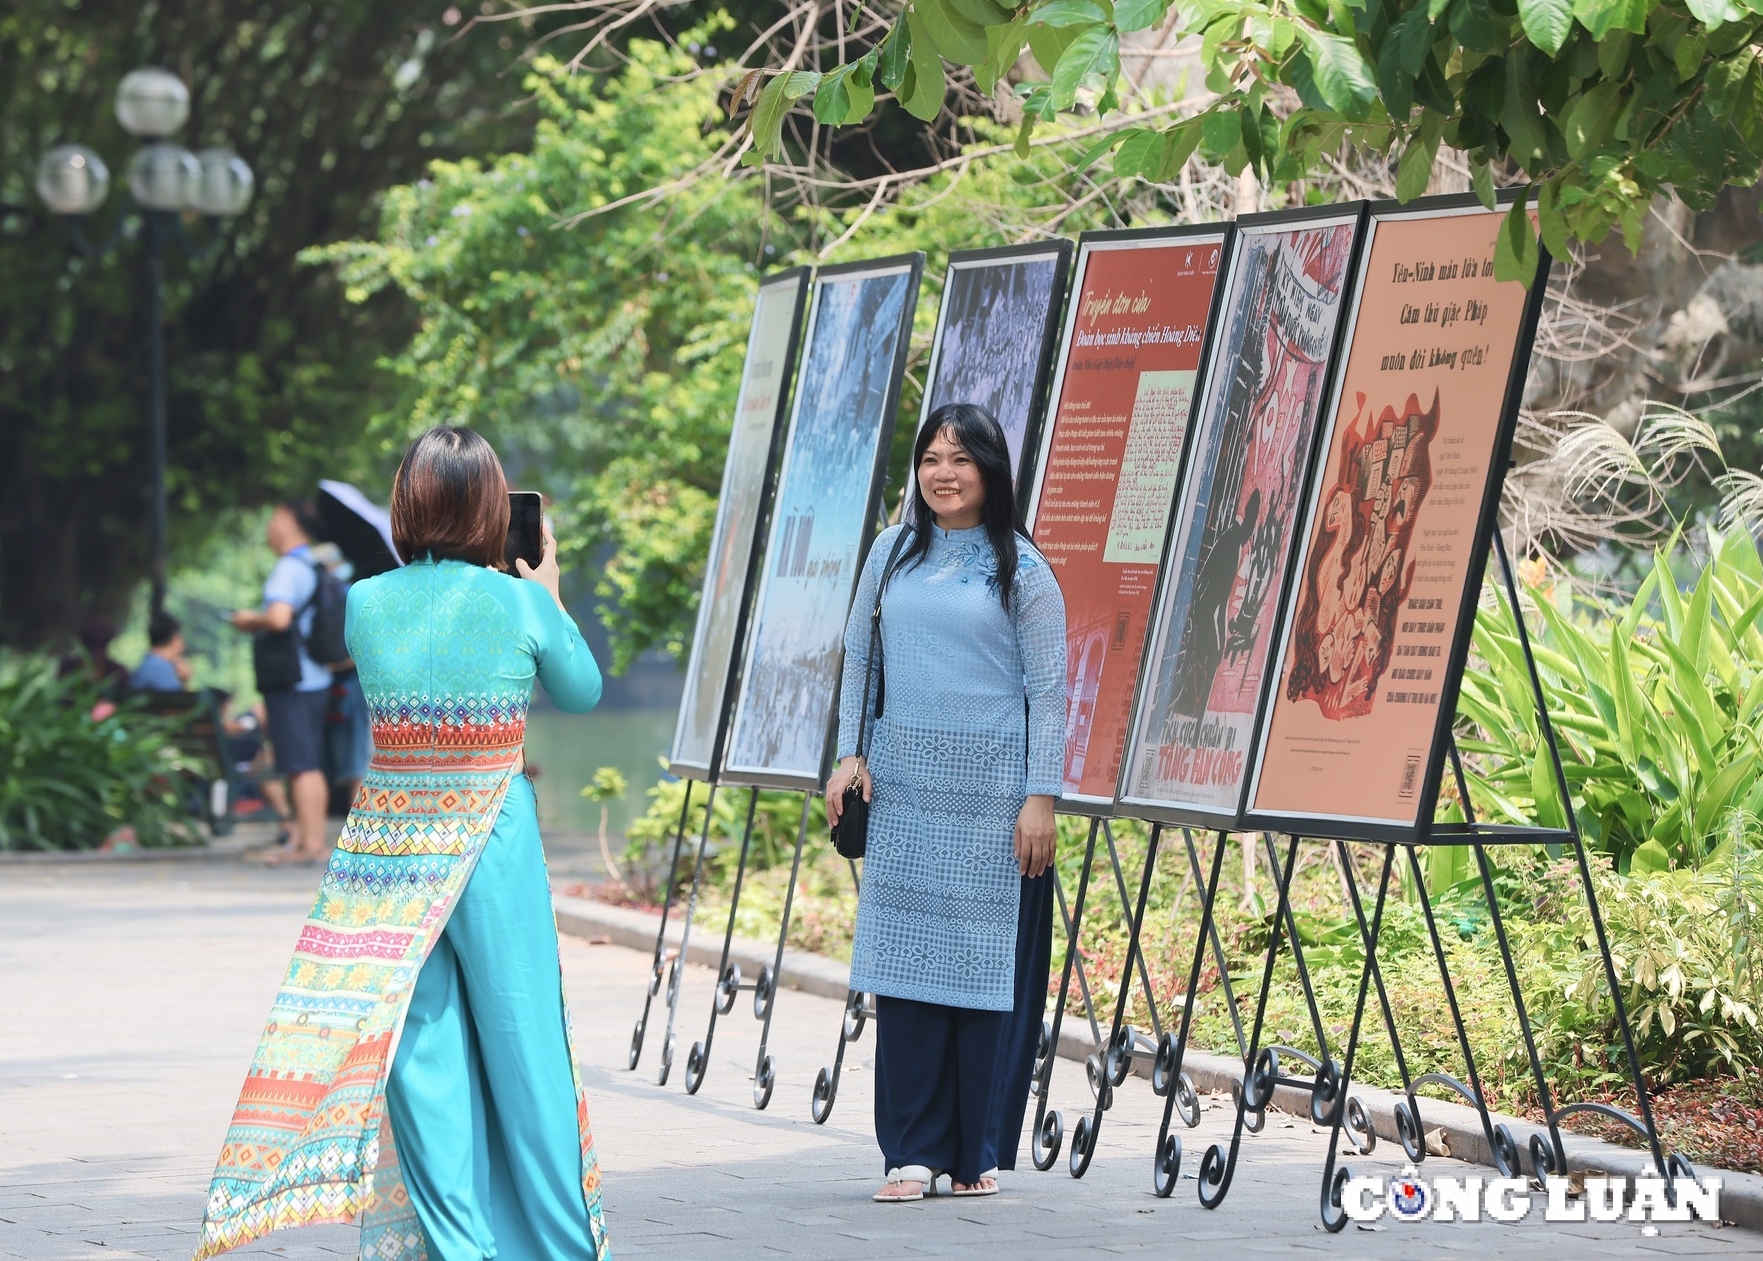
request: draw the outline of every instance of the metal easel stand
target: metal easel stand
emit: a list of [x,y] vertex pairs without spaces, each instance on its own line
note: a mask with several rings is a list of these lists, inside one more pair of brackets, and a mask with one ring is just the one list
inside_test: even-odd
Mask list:
[[681,812],[676,828],[668,870],[668,885],[653,953],[650,979],[641,1016],[635,1026],[630,1047],[627,1068],[633,1072],[638,1065],[643,1048],[653,999],[660,991],[664,975],[666,930],[668,918],[677,889],[677,871],[695,782],[687,779]]
[[[1240,1055],[1247,1065],[1247,1045],[1231,982],[1228,962],[1216,927],[1214,907],[1221,874],[1227,834],[1222,830],[1216,833],[1215,848],[1209,875],[1202,876],[1198,854],[1190,829],[1182,829],[1195,886],[1201,891],[1201,916],[1185,993],[1179,1030],[1173,1037],[1167,1032],[1160,1037],[1153,1069],[1153,1090],[1165,1098],[1154,1163],[1153,1184],[1158,1197],[1168,1197],[1179,1175],[1183,1147],[1178,1136],[1171,1133],[1171,1122],[1179,1106],[1182,1122],[1190,1129],[1198,1126],[1202,1114],[1194,1084],[1183,1068],[1206,946],[1211,945],[1219,971],[1225,1002],[1230,1013]],[[1253,1128],[1259,1129],[1263,1121],[1256,1121]]]
[[[1528,1149],[1532,1176],[1543,1179],[1567,1173],[1559,1121],[1576,1112],[1595,1113],[1629,1126],[1646,1141],[1669,1202],[1676,1202],[1675,1183],[1678,1176],[1694,1177],[1693,1167],[1679,1153],[1666,1154],[1659,1138],[1584,845],[1571,806],[1571,793],[1522,612],[1514,576],[1501,535],[1495,530],[1493,542],[1531,684],[1541,738],[1547,745],[1567,824],[1565,829],[1493,825],[1476,822],[1461,756],[1454,739],[1446,746],[1465,818],[1463,824],[1434,826],[1429,837],[1430,843],[1467,844],[1473,849],[1484,895],[1548,1134],[1533,1134]],[[1551,1094],[1520,985],[1486,850],[1488,844],[1562,843],[1572,845],[1586,903],[1593,924],[1640,1113],[1638,1117],[1607,1104],[1586,1102],[1557,1106]],[[1507,1177],[1521,1173],[1522,1163],[1517,1143],[1506,1126],[1492,1124],[1467,1038],[1414,846],[1409,845],[1409,862],[1470,1080],[1468,1087],[1445,1074],[1426,1074],[1408,1084],[1406,1065],[1402,1065],[1409,1109],[1416,1107],[1413,1086],[1440,1083],[1466,1099],[1477,1110],[1498,1170]],[[1339,1198],[1351,1172],[1335,1168],[1339,1118],[1333,1123],[1321,1194],[1321,1221],[1330,1232],[1342,1230],[1346,1220]],[[1406,1117],[1398,1104],[1397,1121],[1404,1148],[1416,1162],[1425,1154],[1417,1110]],[[1373,963],[1378,919],[1376,915],[1365,939],[1368,965]],[[1353,1046],[1350,1042],[1345,1076],[1350,1078]],[[1352,1032],[1355,1040],[1359,1029],[1357,1012]],[[1361,978],[1360,1006],[1366,992]]]
[[1058,995],[1050,1022],[1044,1022],[1030,1081],[1030,1092],[1037,1100],[1031,1140],[1031,1156],[1037,1170],[1046,1171],[1056,1162],[1063,1143],[1064,1127],[1062,1113],[1049,1110],[1051,1078],[1072,978],[1076,974],[1095,1049],[1099,1053],[1103,1044],[1079,944],[1086,897],[1101,819],[1092,817],[1076,895],[1069,911],[1056,865],[1053,870],[1054,887],[1067,944]]
[[775,1063],[768,1051],[768,1041],[789,926],[792,918],[793,903],[814,793],[805,791],[801,817],[779,930],[773,965],[762,969],[753,986],[754,1017],[762,1022],[760,1043],[755,1063],[753,1094],[755,1107],[762,1110],[768,1106],[775,1084]]
[[[1161,1022],[1140,949],[1140,935],[1164,825],[1153,824],[1146,850],[1136,902],[1130,898],[1110,826],[1105,819],[1100,826],[1108,848],[1122,906],[1128,917],[1129,939],[1106,1050],[1088,1057],[1085,1070],[1096,1100],[1092,1113],[1079,1118],[1072,1132],[1069,1168],[1072,1177],[1081,1178],[1086,1173],[1095,1151],[1104,1114],[1113,1104],[1113,1090],[1130,1074],[1135,1053],[1154,1053],[1162,1036]],[[1136,972],[1157,1037],[1150,1040],[1124,1021]]]
[[687,1094],[696,1094],[707,1073],[718,1015],[731,1011],[738,991],[756,986],[742,983],[740,965],[729,963],[729,956],[749,853],[759,789],[750,789],[749,802],[721,956],[717,969],[718,981],[713,995],[709,1021],[704,1038],[693,1045],[688,1054],[685,1083]]
[[[811,1100],[811,1114],[815,1124],[824,1124],[830,1115],[837,1096],[847,1045],[860,1039],[867,1022],[877,1017],[874,995],[849,988],[842,1017],[840,1037],[833,1064],[829,1067],[822,1067],[817,1075]],[[854,860],[847,860],[855,887],[860,895],[860,877]]]
[[[710,831],[714,815],[713,809],[717,785],[712,783],[705,805],[704,821],[698,842],[689,894],[683,914],[681,942],[669,968],[666,995],[667,1021],[657,1084],[665,1085],[670,1074],[675,1044],[674,1029],[693,919],[700,890]],[[757,789],[751,789],[752,793],[756,799]]]

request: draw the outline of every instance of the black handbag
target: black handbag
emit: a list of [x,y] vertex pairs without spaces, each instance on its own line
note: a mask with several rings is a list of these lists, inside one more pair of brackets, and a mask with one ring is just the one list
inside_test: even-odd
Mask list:
[[[877,680],[880,643],[878,634],[883,595],[897,563],[910,527],[898,535],[891,550],[880,581],[872,613],[863,698],[854,753],[861,768],[863,762],[866,737],[870,722],[867,713],[872,680],[876,680],[874,719],[882,716],[885,697],[885,670]],[[861,774],[852,779],[845,789],[840,821],[832,827],[832,838],[836,853],[852,861],[866,855],[870,803],[863,797]]]

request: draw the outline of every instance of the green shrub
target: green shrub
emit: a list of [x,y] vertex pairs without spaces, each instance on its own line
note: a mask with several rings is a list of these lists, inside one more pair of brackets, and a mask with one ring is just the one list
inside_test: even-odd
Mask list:
[[98,708],[101,698],[97,687],[83,678],[58,679],[54,660],[0,652],[0,850],[94,849],[123,824],[133,827],[138,845],[151,846],[187,843],[187,773],[198,768],[173,742],[178,720],[146,714],[133,702]]
[[[1709,556],[1685,599],[1663,551],[1627,608],[1612,608],[1565,590],[1560,608],[1547,597],[1534,600],[1543,628],[1531,638],[1573,796],[1573,809],[1587,841],[1612,856],[1618,871],[1694,866],[1711,851],[1731,809],[1763,814],[1763,757],[1756,722],[1763,703],[1763,562],[1751,537],[1741,529],[1722,536],[1709,529]],[[1506,602],[1478,611],[1472,666],[1465,672],[1458,710],[1470,789],[1480,817],[1494,821],[1562,826],[1566,821],[1546,745],[1540,741],[1529,677]]]

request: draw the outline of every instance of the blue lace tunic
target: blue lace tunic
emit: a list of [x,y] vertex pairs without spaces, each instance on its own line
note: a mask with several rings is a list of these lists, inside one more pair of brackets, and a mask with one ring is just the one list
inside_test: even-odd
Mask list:
[[[1062,595],[1048,563],[1022,538],[1010,612],[998,599],[995,554],[983,527],[951,532],[935,528],[927,556],[897,568],[884,596],[879,640],[885,675],[884,710],[865,746],[875,790],[858,908],[850,985],[863,992],[980,1010],[1012,1009],[1020,876],[1013,843],[1015,823],[1027,794],[1060,794],[1066,699],[1066,620]],[[874,708],[863,703],[870,625],[880,575],[901,525],[884,532],[869,553],[846,630],[838,747],[840,758],[854,753],[859,721]]]

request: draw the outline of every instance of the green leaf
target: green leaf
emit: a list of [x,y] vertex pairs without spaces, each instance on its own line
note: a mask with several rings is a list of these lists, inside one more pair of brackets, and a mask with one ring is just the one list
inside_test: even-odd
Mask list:
[[758,165],[782,153],[781,127],[783,119],[794,102],[816,88],[822,78],[819,73],[807,71],[797,71],[775,75],[761,92],[750,117],[749,123],[753,140],[753,149],[742,158],[745,165]]
[[1506,58],[1503,104],[1499,120],[1510,141],[1509,154],[1527,169],[1533,169],[1536,163],[1547,159],[1547,136],[1541,123],[1534,96],[1521,77],[1520,57]]
[[968,20],[957,12],[944,0],[914,0],[914,8],[922,22],[922,29],[941,56],[954,64],[972,66],[986,62],[988,51],[984,28]]
[[1123,34],[1153,28],[1161,23],[1168,8],[1169,0],[1119,0],[1114,6],[1114,18],[1116,29]]
[[988,49],[987,61],[975,68],[976,80],[981,91],[989,95],[997,83],[1005,78],[1018,61],[1024,44],[1027,18],[1018,18],[1008,23],[987,27],[985,32]]
[[953,9],[970,22],[985,28],[1006,23],[1011,20],[1011,12],[992,0],[948,0]]
[[1312,30],[1307,33],[1307,43],[1313,67],[1316,88],[1330,109],[1351,119],[1363,118],[1377,92],[1375,79],[1353,40],[1325,32]]
[[867,117],[875,103],[875,92],[871,78],[878,54],[873,51],[855,62],[839,67],[824,77],[815,96],[813,109],[817,120],[827,125],[846,125],[858,122]]
[[1530,187],[1525,186],[1507,214],[1499,232],[1495,253],[1495,276],[1498,281],[1518,281],[1528,288],[1534,279],[1539,259],[1536,236],[1527,211]]
[[1025,38],[1036,61],[1044,72],[1050,75],[1062,57],[1066,49],[1075,39],[1081,28],[1075,27],[1056,27],[1043,26],[1028,20],[1025,29]]
[[1537,210],[1540,235],[1553,258],[1569,258],[1569,246],[1566,220],[1559,207],[1559,189],[1562,177],[1556,176],[1539,185]]
[[1065,50],[1051,76],[1054,100],[1060,109],[1068,109],[1075,101],[1077,89],[1094,75],[1110,81],[1118,69],[1119,35],[1108,27],[1090,27],[1079,34]]
[[[1049,2],[1031,10],[1027,18],[1032,25],[1053,28],[1061,28],[1075,26],[1083,27],[1099,23],[1105,24],[1109,21],[1107,12],[1092,0],[1049,0]],[[1043,69],[1052,70],[1049,65]]]
[[1743,10],[1729,0],[1685,0],[1690,12],[1712,32],[1728,22],[1735,21],[1743,16]]
[[904,12],[896,22],[885,42],[881,46],[877,69],[880,82],[889,91],[897,91],[901,88],[910,62],[911,44],[911,32]]
[[1597,150],[1609,136],[1623,103],[1616,82],[1605,81],[1581,95],[1569,105],[1562,129],[1566,140],[1570,157],[1580,159]]
[[1436,157],[1442,129],[1442,119],[1429,111],[1424,117],[1420,128],[1403,153],[1398,166],[1396,190],[1398,200],[1405,203],[1423,194],[1427,187]]
[[1734,55],[1714,62],[1708,69],[1704,77],[1705,97],[1707,104],[1717,118],[1726,119],[1732,114],[1735,105],[1741,98],[1742,88],[1755,63],[1756,53],[1749,46]]
[[1490,211],[1494,209],[1496,204],[1495,189],[1490,165],[1483,154],[1479,161],[1472,155],[1470,166],[1472,188],[1483,205]]
[[1634,849],[1630,857],[1629,873],[1634,874],[1663,873],[1671,870],[1670,854],[1657,838],[1647,840]]
[[1166,133],[1167,140],[1162,157],[1162,163],[1156,177],[1157,181],[1166,183],[1175,179],[1191,157],[1201,141],[1201,129],[1195,120],[1188,120],[1169,129]]
[[907,19],[912,38],[911,65],[914,73],[911,82],[902,86],[901,104],[915,117],[927,122],[933,120],[941,111],[945,94],[945,79],[942,61],[919,13],[915,10],[908,10]]
[[1518,11],[1522,27],[1531,42],[1553,57],[1561,51],[1573,29],[1572,0],[1518,0]]
[[1602,41],[1612,30],[1623,30],[1638,34],[1645,34],[1648,11],[1647,0],[1574,0],[1574,15],[1596,40]]
[[1433,27],[1424,9],[1417,8],[1410,11],[1401,21],[1398,45],[1401,67],[1411,75],[1419,74],[1433,42]]
[[1241,142],[1242,116],[1237,110],[1215,108],[1200,116],[1200,132],[1207,154],[1220,160]]
[[1103,144],[1120,143],[1112,167],[1116,178],[1126,178],[1153,173],[1160,168],[1164,141],[1161,133],[1145,128],[1131,128],[1111,138],[1104,138]]
[[1035,113],[1026,112],[1019,126],[1016,138],[1013,145],[1013,153],[1020,159],[1027,159],[1031,153],[1030,142],[1037,117]]

